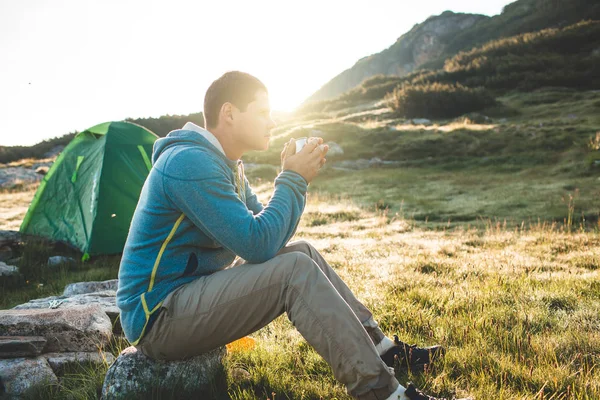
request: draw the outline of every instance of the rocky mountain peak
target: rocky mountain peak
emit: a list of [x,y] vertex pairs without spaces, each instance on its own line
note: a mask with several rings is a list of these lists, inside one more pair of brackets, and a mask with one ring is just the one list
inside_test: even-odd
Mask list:
[[414,26],[410,31],[399,37],[391,47],[379,53],[360,59],[354,66],[335,77],[306,101],[329,99],[336,96],[358,85],[365,79],[378,74],[404,76],[422,65],[441,56],[450,37],[461,31],[470,27],[478,22],[490,18],[484,15],[455,13],[451,11],[446,11],[439,15],[430,17],[423,22]]

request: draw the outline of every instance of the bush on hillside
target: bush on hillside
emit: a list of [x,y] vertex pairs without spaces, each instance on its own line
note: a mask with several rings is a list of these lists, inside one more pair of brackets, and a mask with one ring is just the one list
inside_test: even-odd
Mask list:
[[70,133],[60,137],[56,137],[51,139],[45,140],[32,146],[0,146],[0,164],[6,164],[15,161],[28,158],[35,159],[40,159],[44,158],[44,155],[58,146],[65,146],[75,137],[76,133]]
[[459,84],[452,84],[432,83],[434,84],[414,85],[405,85],[399,86],[390,94],[386,98],[390,107],[401,116],[408,118],[422,117],[429,118],[453,118],[469,112],[477,111],[495,104],[494,98],[483,89],[479,88],[474,89],[463,86]]
[[189,121],[204,128],[204,118],[202,112],[186,115],[164,115],[157,118],[140,118],[136,119],[128,118],[126,121],[135,123],[144,127],[150,130],[160,137],[165,137],[171,130],[180,129]]

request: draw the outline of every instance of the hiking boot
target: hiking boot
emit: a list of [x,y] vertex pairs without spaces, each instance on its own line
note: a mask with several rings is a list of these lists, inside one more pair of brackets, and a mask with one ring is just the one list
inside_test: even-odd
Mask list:
[[442,346],[438,345],[427,347],[419,347],[416,345],[410,345],[400,341],[397,335],[394,335],[394,346],[387,350],[381,357],[388,367],[396,367],[394,363],[398,363],[398,366],[406,366],[411,368],[411,370],[423,370],[426,365],[435,361],[436,359],[444,356],[445,350]]
[[[404,394],[410,400],[449,400],[446,398],[441,398],[430,396],[425,394],[414,386],[414,384],[409,382]],[[463,399],[454,399],[457,400],[473,400],[470,398],[465,398]]]

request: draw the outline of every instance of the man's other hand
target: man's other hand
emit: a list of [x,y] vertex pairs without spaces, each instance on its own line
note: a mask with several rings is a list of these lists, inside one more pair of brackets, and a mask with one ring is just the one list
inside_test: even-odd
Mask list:
[[307,144],[295,155],[296,144],[293,138],[285,144],[281,156],[282,170],[291,170],[300,174],[309,183],[315,178],[319,171],[326,161],[325,156],[329,149],[329,145],[323,144],[323,139],[319,137],[311,137],[307,140]]

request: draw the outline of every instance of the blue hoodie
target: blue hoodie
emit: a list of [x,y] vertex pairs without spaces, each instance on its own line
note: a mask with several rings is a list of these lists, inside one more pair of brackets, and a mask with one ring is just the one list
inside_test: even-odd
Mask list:
[[128,340],[134,345],[138,344],[148,327],[155,319],[165,297],[175,289],[200,277],[223,269],[231,264],[237,255],[251,263],[262,263],[274,257],[285,245],[294,233],[304,208],[307,182],[300,174],[289,170],[282,171],[275,180],[273,196],[265,207],[258,201],[243,173],[241,160],[234,161],[227,158],[217,140],[210,132],[194,126],[193,130],[186,129],[176,130],[155,142],[152,157],[153,166],[142,189],[131,224],[120,266],[116,301],[119,308],[123,330]]

